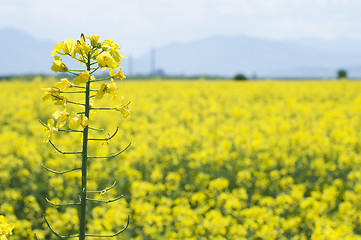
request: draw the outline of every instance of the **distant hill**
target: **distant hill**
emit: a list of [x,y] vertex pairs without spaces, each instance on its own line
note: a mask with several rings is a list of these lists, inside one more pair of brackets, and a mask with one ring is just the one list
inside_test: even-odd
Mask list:
[[2,47],[2,56],[0,56],[0,74],[3,75],[13,74],[38,73],[50,73],[50,68],[52,64],[52,59],[53,59],[50,55],[51,51],[54,46],[53,42],[39,40],[29,35],[17,30],[11,29],[0,29],[0,44]]
[[324,40],[316,38],[302,38],[300,39],[293,39],[283,40],[286,42],[303,46],[309,47],[311,48],[329,52],[340,53],[351,53],[356,52],[361,53],[361,40],[352,39],[346,38],[338,38],[331,40]]
[[[354,41],[346,46],[342,45],[340,41],[331,41],[319,40],[313,44],[309,41],[280,41],[243,36],[232,37],[217,36],[196,41],[185,43],[174,43],[156,49],[156,67],[162,69],[168,74],[200,74],[234,76],[237,73],[244,73],[249,76],[255,75],[265,77],[334,77],[338,68],[344,68],[349,71],[349,75],[355,77],[361,77],[361,56],[361,41]],[[145,73],[149,73],[150,69],[150,52],[133,61],[133,72]]]
[[[50,69],[54,58],[51,55],[52,50],[56,43],[57,42],[46,41],[37,39],[27,34],[17,30],[9,28],[4,29],[0,29],[0,44],[2,46],[2,57],[0,54],[0,75],[23,74],[49,74],[53,73]],[[73,68],[80,65],[76,62],[68,62],[65,56],[64,61],[68,67]]]
[[[330,41],[315,39],[273,40],[244,36],[216,36],[190,42],[176,42],[157,48],[155,52],[155,63],[156,69],[162,69],[166,74],[189,75],[208,75],[231,76],[241,72],[248,76],[269,77],[335,77],[337,70],[341,68],[347,69],[350,77],[361,77],[361,41],[346,39],[339,39]],[[0,29],[0,43],[3,47],[2,56],[0,56],[0,75],[35,73],[51,73],[52,58],[50,54],[56,42],[43,41],[17,30],[11,29]],[[150,74],[150,51],[140,57],[132,59],[124,59],[123,64],[126,73],[132,68],[132,74]],[[74,67],[70,63],[68,67]]]

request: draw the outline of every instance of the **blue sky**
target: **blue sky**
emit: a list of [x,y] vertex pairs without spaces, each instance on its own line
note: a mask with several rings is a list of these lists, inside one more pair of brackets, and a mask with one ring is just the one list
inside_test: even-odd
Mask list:
[[313,37],[327,39],[343,37],[355,39],[361,39],[361,16],[359,12],[361,5],[361,0],[151,0],[96,0],[64,0],[60,1],[44,0],[0,0],[0,28],[12,27],[28,33],[39,39],[44,39],[59,42],[69,37],[77,38],[82,31],[87,35],[99,34],[101,39],[112,38],[120,44],[126,54],[138,55],[143,53],[151,48],[178,41],[190,41],[217,35],[246,35],[277,39],[292,38],[304,38]]

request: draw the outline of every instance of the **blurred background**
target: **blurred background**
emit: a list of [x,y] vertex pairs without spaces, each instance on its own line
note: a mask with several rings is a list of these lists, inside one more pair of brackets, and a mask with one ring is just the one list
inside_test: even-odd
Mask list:
[[361,17],[356,10],[361,8],[361,2],[356,0],[299,0],[295,1],[277,0],[268,1],[256,0],[160,0],[148,1],[144,0],[126,1],[106,0],[108,1],[81,0],[75,1],[65,0],[61,2],[41,0],[27,1],[23,0],[9,1],[1,0],[0,5],[0,44],[2,48],[2,54],[0,58],[0,76],[5,77],[15,74],[51,74],[50,69],[52,63],[50,53],[55,44],[70,37],[77,39],[82,32],[86,35],[100,34],[100,40],[111,38],[122,47],[122,53],[129,57],[121,63],[127,76],[145,75],[172,76],[208,76],[228,78],[242,72],[249,78],[334,78],[339,69],[346,70],[350,78],[361,78]]

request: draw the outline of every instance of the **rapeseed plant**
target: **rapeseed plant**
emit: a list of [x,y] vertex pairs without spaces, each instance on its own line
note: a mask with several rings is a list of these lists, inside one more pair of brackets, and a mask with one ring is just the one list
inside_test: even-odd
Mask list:
[[[43,165],[46,170],[56,174],[63,174],[75,171],[81,171],[82,177],[81,188],[79,192],[79,201],[72,203],[55,203],[46,198],[46,201],[53,206],[74,206],[79,208],[79,229],[78,234],[72,235],[64,235],[60,234],[53,229],[45,216],[44,217],[46,223],[51,231],[59,238],[76,238],[83,240],[87,237],[113,237],[123,232],[129,226],[129,215],[128,221],[125,227],[116,233],[107,235],[103,235],[87,233],[86,220],[87,202],[109,203],[118,200],[123,196],[104,201],[87,197],[89,193],[95,193],[104,194],[116,184],[101,190],[93,190],[89,191],[87,187],[87,165],[88,159],[101,158],[112,158],[124,152],[131,144],[114,154],[106,156],[88,156],[88,141],[101,141],[109,143],[118,131],[118,128],[113,135],[103,138],[89,138],[89,130],[100,131],[104,129],[98,129],[90,126],[91,112],[98,110],[111,110],[120,111],[124,118],[128,118],[130,114],[129,104],[122,98],[121,103],[113,107],[103,107],[99,108],[95,107],[92,98],[100,99],[107,93],[111,95],[112,101],[118,96],[117,89],[114,79],[125,79],[125,76],[120,68],[121,59],[127,57],[119,54],[119,46],[112,39],[108,39],[103,42],[99,42],[99,36],[95,35],[86,37],[82,33],[79,41],[69,38],[62,42],[56,44],[51,54],[54,58],[53,64],[51,70],[55,72],[60,72],[69,73],[75,76],[71,83],[66,77],[51,87],[41,89],[45,94],[42,101],[52,100],[54,104],[60,107],[46,123],[40,121],[45,128],[44,142],[49,143],[57,151],[62,154],[77,155],[81,156],[81,167],[63,171],[57,171]],[[82,133],[81,151],[69,152],[60,150],[52,141],[60,132],[75,133]],[[86,68],[82,70],[75,70],[69,69],[58,55],[68,56],[83,64]],[[98,79],[95,78],[94,73],[100,69],[104,70],[109,69],[109,73],[110,77]],[[67,96],[70,94],[84,94],[84,102],[79,102],[71,100]],[[83,110],[78,112],[69,112],[68,105],[75,105],[83,108]],[[98,90],[94,89],[93,82],[110,80],[110,83],[103,83]],[[90,40],[90,44],[86,43],[86,38]],[[114,74],[116,68],[120,69]],[[64,129],[67,123],[68,128]],[[91,93],[97,93],[92,96]]]

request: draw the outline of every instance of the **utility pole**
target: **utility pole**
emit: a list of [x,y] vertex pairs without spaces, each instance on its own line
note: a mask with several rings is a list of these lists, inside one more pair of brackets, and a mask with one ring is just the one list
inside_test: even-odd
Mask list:
[[151,52],[150,56],[151,54],[150,58],[151,56],[150,62],[150,66],[151,70],[150,75],[155,75],[156,71],[155,73],[155,49],[154,46],[151,50]]

